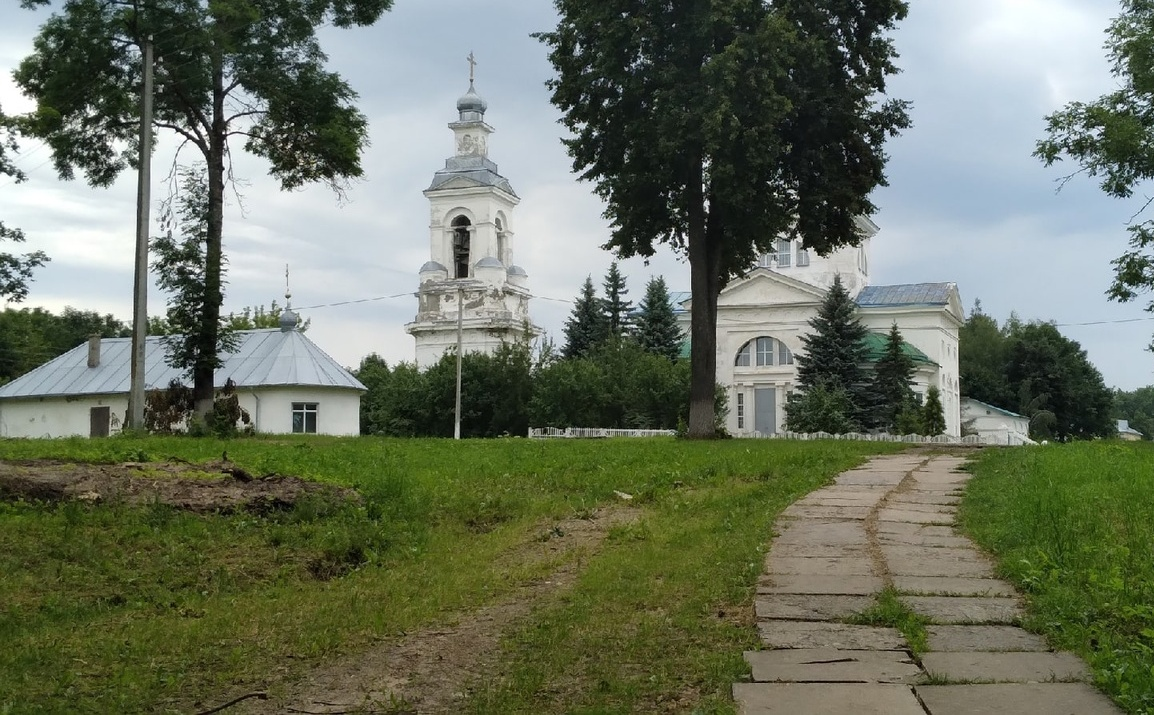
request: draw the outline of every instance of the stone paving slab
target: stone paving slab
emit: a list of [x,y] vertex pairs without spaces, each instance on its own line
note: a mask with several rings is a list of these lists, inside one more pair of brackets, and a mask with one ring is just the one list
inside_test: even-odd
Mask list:
[[771,574],[761,576],[761,584],[758,588],[758,594],[809,594],[832,595],[870,595],[879,592],[883,587],[882,578],[862,575],[844,576],[777,574]]
[[989,652],[1021,652],[1026,651],[1041,652],[1049,650],[1044,638],[1015,626],[993,625],[931,625],[926,627],[927,635],[927,646],[929,651],[964,652],[984,651]]
[[916,576],[894,575],[892,580],[896,589],[901,593],[913,595],[990,596],[1015,596],[1016,592],[1011,585],[999,579],[981,578],[960,578],[929,576]]
[[[912,552],[902,556],[893,556],[893,549],[899,549],[903,547],[882,546],[882,550],[892,575],[934,577],[979,578],[994,578],[994,568],[985,560],[955,558],[954,554],[961,550],[946,548],[927,549],[930,553],[922,553],[925,549],[919,548],[916,556]],[[943,557],[935,557],[938,552],[944,553]]]
[[963,597],[941,596],[901,596],[900,600],[917,613],[927,617],[937,624],[1013,624],[1023,616],[1022,611],[1017,599],[1004,597]]
[[915,474],[915,482],[918,486],[931,485],[942,485],[946,484],[957,485],[965,484],[972,477],[968,473],[944,470],[918,470]]
[[816,506],[827,507],[866,507],[871,508],[879,502],[883,494],[858,497],[854,496],[836,496],[814,495],[794,502],[793,506],[812,507]]
[[769,648],[827,648],[860,650],[900,650],[907,647],[904,637],[894,628],[823,622],[789,621],[760,621],[757,626],[762,642]]
[[931,504],[916,502],[904,502],[891,499],[887,502],[887,508],[903,511],[908,511],[955,516],[957,511],[957,507],[953,505],[945,505]]
[[742,715],[870,715],[925,715],[910,686],[890,684],[795,683],[738,683],[733,686],[733,696]]
[[835,480],[835,484],[839,486],[854,485],[865,485],[896,486],[902,479],[904,474],[900,472],[889,473],[871,472],[845,472],[839,475]]
[[874,604],[875,600],[872,596],[788,594],[778,594],[758,597],[755,601],[755,613],[757,618],[766,619],[815,621],[826,621],[843,619],[866,610]]
[[751,665],[753,682],[834,682],[883,683],[915,683],[922,675],[922,671],[906,651],[883,651],[816,649],[789,649],[785,650],[753,651],[744,653],[745,660]]
[[887,560],[891,559],[896,560],[931,558],[956,562],[979,563],[988,564],[989,560],[984,553],[972,546],[964,547],[923,547],[904,545],[888,545],[881,547]]
[[932,715],[1121,715],[1122,711],[1115,707],[1106,696],[1086,683],[1049,683],[1045,684],[1008,684],[917,686],[916,691]]
[[782,516],[787,518],[816,519],[846,519],[863,520],[867,518],[872,510],[873,506],[808,506],[795,504],[782,511]]
[[959,536],[919,536],[915,534],[894,534],[880,533],[877,538],[882,546],[889,545],[899,545],[916,546],[930,548],[965,548],[973,544],[967,539]]
[[797,543],[793,544],[782,544],[774,543],[766,557],[766,563],[768,571],[768,560],[775,557],[790,558],[850,558],[869,559],[867,544],[847,544],[839,545],[817,544],[810,545]]
[[879,511],[877,518],[881,521],[902,522],[906,523],[950,525],[954,523],[954,516],[950,514],[914,511],[895,508],[886,508]]
[[1072,653],[1062,652],[928,652],[922,656],[922,665],[931,678],[962,682],[1026,683],[1086,681],[1089,677],[1089,670],[1084,662]]
[[[887,521],[876,524],[879,535],[890,534],[925,537],[952,537],[956,538],[960,536],[953,527],[948,525],[934,525],[893,521]],[[972,544],[966,539],[967,544]]]
[[914,491],[895,494],[890,497],[890,503],[944,505],[951,506],[959,504],[961,501],[961,496],[954,496],[944,495],[938,492],[929,493]]
[[778,535],[774,541],[775,544],[819,544],[828,545],[863,544],[867,543],[867,535],[862,521],[847,520],[837,521],[820,521],[816,520],[798,521],[785,520],[777,525]]
[[785,557],[771,553],[767,560],[767,567],[772,574],[791,575],[828,575],[835,576],[858,575],[872,575],[871,563],[868,559],[856,558],[805,558]]

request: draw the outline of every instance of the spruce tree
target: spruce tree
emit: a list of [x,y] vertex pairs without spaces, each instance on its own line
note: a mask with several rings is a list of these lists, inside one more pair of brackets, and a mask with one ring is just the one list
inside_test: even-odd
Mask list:
[[893,323],[887,338],[884,352],[873,368],[872,396],[875,408],[874,425],[892,432],[898,421],[898,416],[912,397],[912,385],[915,368],[913,360],[903,349],[904,341],[896,323]]
[[[869,404],[870,382],[866,368],[868,349],[865,339],[868,331],[856,316],[856,307],[838,276],[829,290],[816,316],[808,322],[813,332],[800,338],[805,349],[803,354],[796,355],[798,389],[803,393],[820,384],[831,390],[843,389],[849,398],[852,414],[845,415],[858,429],[868,422],[867,408]],[[793,411],[801,396],[796,393],[786,405],[787,414],[793,420]]]
[[565,344],[562,352],[565,358],[585,357],[595,347],[605,341],[608,334],[608,328],[600,301],[596,295],[591,276],[587,276],[580,295],[576,300],[571,315],[564,328]]
[[940,392],[937,386],[931,386],[928,390],[922,412],[922,426],[926,435],[935,436],[944,433],[946,426],[943,407],[940,396]]
[[634,335],[639,344],[649,352],[675,360],[680,354],[683,337],[670,301],[668,289],[662,276],[651,278],[646,287],[645,296],[639,305],[640,309],[634,325]]
[[607,336],[617,339],[625,336],[629,330],[631,319],[632,302],[625,299],[628,293],[625,277],[620,273],[617,262],[613,261],[603,283],[605,296],[600,302],[606,325]]

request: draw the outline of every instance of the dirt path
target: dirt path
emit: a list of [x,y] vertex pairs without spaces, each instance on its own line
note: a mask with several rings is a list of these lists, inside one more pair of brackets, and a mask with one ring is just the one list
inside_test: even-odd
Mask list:
[[547,578],[525,585],[498,602],[460,616],[455,623],[438,625],[344,658],[313,672],[284,698],[247,704],[245,712],[257,714],[292,713],[330,714],[343,713],[448,713],[458,711],[458,705],[483,678],[498,677],[501,637],[515,627],[552,596],[571,586],[579,575],[584,556],[596,552],[612,526],[634,522],[641,513],[635,509],[618,507],[600,510],[587,519],[574,519],[543,525],[541,533],[549,538],[532,538],[506,557],[508,561],[526,565],[560,561],[565,564],[551,573]]

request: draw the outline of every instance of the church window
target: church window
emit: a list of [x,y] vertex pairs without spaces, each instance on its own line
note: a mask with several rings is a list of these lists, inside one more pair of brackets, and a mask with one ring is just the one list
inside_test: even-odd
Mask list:
[[452,221],[453,231],[452,235],[454,278],[467,278],[469,274],[470,254],[470,220],[464,216],[459,216]]
[[313,434],[317,433],[318,403],[312,403],[294,402],[292,405],[292,432]]
[[798,247],[796,265],[799,267],[804,267],[810,265],[810,259],[808,249]]
[[766,367],[792,365],[793,361],[792,353],[784,343],[772,337],[764,336],[747,342],[737,353],[735,360],[735,367],[749,367],[753,365],[760,367]]
[[496,231],[497,243],[497,257],[506,267],[510,262],[507,253],[507,239],[502,220],[498,217],[494,222]]
[[736,407],[737,427],[739,430],[744,428],[745,413],[744,410],[744,394],[739,391],[736,395]]
[[776,259],[778,267],[791,267],[792,241],[785,239],[778,239],[776,243]]

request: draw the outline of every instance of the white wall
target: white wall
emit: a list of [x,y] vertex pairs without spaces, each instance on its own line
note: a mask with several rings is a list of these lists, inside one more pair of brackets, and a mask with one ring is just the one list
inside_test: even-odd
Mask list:
[[1009,416],[976,401],[968,398],[962,401],[961,417],[967,426],[983,436],[992,436],[1001,444],[1017,444],[1008,437],[1012,434],[1028,436],[1029,432],[1029,419],[1023,416]]
[[[354,436],[360,434],[359,413],[360,395],[359,391],[316,388],[285,387],[254,390],[241,388],[238,392],[239,405],[250,413],[258,433],[292,433],[292,402],[314,402],[318,404],[318,433],[339,436]],[[69,399],[61,397],[0,400],[0,437],[51,438],[73,436],[90,436],[90,408],[109,405],[112,415],[111,435],[119,432],[127,410],[127,397],[120,394]]]
[[27,438],[52,438],[74,436],[90,436],[90,411],[92,407],[109,406],[111,414],[110,435],[119,432],[127,412],[127,395],[98,395],[89,397],[70,399],[59,397],[12,399],[0,401],[0,437]]

